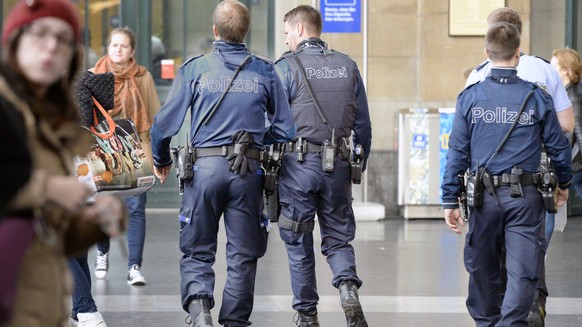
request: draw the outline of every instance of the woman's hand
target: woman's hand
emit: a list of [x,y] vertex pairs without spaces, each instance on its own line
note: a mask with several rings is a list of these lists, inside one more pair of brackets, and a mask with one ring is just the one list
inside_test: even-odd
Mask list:
[[100,225],[104,232],[111,237],[115,237],[121,235],[126,228],[127,218],[125,207],[121,199],[116,196],[110,195],[99,195],[91,206],[87,206],[82,215],[83,219],[94,223]]
[[85,185],[77,181],[76,177],[68,176],[52,176],[48,178],[46,188],[47,199],[57,204],[74,213],[80,213],[84,207],[87,199],[91,193],[91,189]]

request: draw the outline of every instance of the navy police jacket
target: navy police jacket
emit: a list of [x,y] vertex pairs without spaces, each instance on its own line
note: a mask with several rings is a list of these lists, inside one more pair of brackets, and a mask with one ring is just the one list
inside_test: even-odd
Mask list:
[[253,55],[241,69],[228,92],[210,120],[202,127],[203,122],[226,89],[237,67],[251,54],[244,44],[216,41],[212,53],[193,58],[182,65],[171,87],[165,103],[156,116],[151,130],[152,148],[155,167],[165,167],[171,163],[169,148],[171,138],[178,133],[187,113],[190,112],[191,124],[189,134],[192,146],[196,148],[214,147],[233,144],[232,136],[239,130],[245,130],[252,136],[255,146],[261,150],[266,143],[285,142],[293,138],[295,134],[295,127],[282,85],[272,63]]
[[[571,167],[571,150],[567,139],[561,129],[553,105],[552,99],[545,91],[534,84],[518,78],[516,68],[492,68],[490,76],[483,81],[469,86],[458,96],[452,129],[448,145],[447,161],[442,184],[442,200],[444,208],[457,208],[460,185],[458,175],[463,173],[468,169],[473,173],[480,167],[486,166],[488,171],[493,175],[509,173],[514,166],[522,168],[524,173],[529,174],[539,172],[542,144],[552,162],[561,188],[568,188],[572,176]],[[511,125],[518,118],[517,125],[500,151],[494,156],[495,151],[507,133]],[[520,117],[516,116],[529,91],[533,91]]]
[[358,69],[354,61],[344,54],[327,48],[327,44],[318,38],[310,38],[299,43],[296,53],[287,52],[274,64],[282,77],[285,90],[297,128],[296,138],[301,137],[310,142],[317,144],[322,144],[324,140],[331,140],[331,131],[323,122],[317,111],[305,82],[305,78],[293,56],[297,57],[304,69],[316,99],[330,127],[335,129],[335,138],[349,137],[354,130],[354,144],[361,144],[365,152],[365,159],[369,155],[371,144],[371,125],[365,88]]

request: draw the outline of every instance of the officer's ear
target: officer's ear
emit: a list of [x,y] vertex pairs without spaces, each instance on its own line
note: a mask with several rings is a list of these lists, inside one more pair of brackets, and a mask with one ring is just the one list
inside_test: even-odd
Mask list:
[[303,24],[299,23],[298,23],[295,25],[296,33],[298,36],[302,36],[303,32],[304,32],[304,28]]
[[212,28],[213,32],[213,35],[215,40],[219,40],[220,39],[220,35],[219,35],[217,30],[216,25],[213,24]]

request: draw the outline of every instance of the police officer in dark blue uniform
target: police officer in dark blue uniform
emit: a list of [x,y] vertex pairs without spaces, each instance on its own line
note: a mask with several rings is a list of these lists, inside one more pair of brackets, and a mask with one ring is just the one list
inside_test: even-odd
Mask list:
[[286,42],[291,51],[284,54],[275,64],[283,79],[297,129],[296,138],[285,145],[279,188],[281,211],[278,223],[281,236],[286,245],[289,262],[293,295],[293,308],[298,311],[297,325],[304,327],[318,327],[317,306],[319,298],[317,293],[313,237],[314,219],[317,213],[322,239],[321,250],[331,268],[333,275],[332,285],[340,290],[341,303],[349,326],[368,326],[358,298],[358,288],[363,284],[356,272],[355,253],[350,243],[355,237],[355,220],[352,207],[351,172],[349,159],[338,154],[354,132],[353,143],[361,145],[364,151],[364,167],[371,145],[371,126],[365,90],[359,71],[354,61],[344,54],[329,49],[321,39],[322,22],[320,12],[310,6],[301,5],[288,12],[284,17]]
[[[541,179],[538,174],[542,145],[552,161],[556,173],[558,190],[557,195],[558,205],[566,203],[571,179],[571,153],[568,142],[560,128],[551,97],[536,85],[518,78],[516,67],[519,61],[520,36],[516,26],[506,23],[491,24],[486,36],[486,52],[493,65],[490,76],[483,81],[468,87],[459,95],[452,130],[450,136],[446,167],[442,186],[444,215],[447,225],[459,235],[464,224],[458,205],[458,199],[461,193],[461,183],[458,176],[468,169],[472,175],[467,184],[467,198],[473,206],[470,213],[470,222],[464,253],[465,266],[470,275],[468,296],[466,305],[477,326],[527,326],[527,317],[533,301],[540,266],[545,257],[544,208],[543,197],[538,188]],[[506,248],[507,283],[505,292],[501,272],[501,251]]]
[[168,173],[172,162],[169,150],[171,138],[177,134],[188,111],[192,121],[190,132],[194,160],[192,181],[185,183],[179,219],[181,223],[180,248],[183,253],[180,265],[182,306],[190,314],[194,327],[213,326],[210,310],[214,305],[214,290],[215,275],[212,267],[215,261],[219,220],[223,214],[227,240],[226,251],[227,275],[218,322],[226,326],[248,326],[252,309],[257,261],[266,252],[266,229],[261,227],[263,172],[259,162],[259,152],[267,142],[283,142],[293,139],[295,127],[282,85],[272,63],[251,54],[243,42],[250,26],[250,13],[246,6],[236,0],[226,0],[218,3],[213,16],[214,48],[211,53],[190,60],[181,67],[172,85],[165,104],[157,115],[151,131],[154,162],[156,175],[163,181]]
[[[572,105],[565,88],[562,84],[558,73],[546,60],[536,56],[526,54],[522,52],[520,56],[519,64],[516,68],[518,72],[518,77],[530,82],[535,83],[549,93],[552,99],[555,110],[563,132],[567,133],[574,131],[574,113]],[[546,299],[549,293],[545,280],[545,261],[542,266],[536,294],[528,320],[530,327],[543,327],[546,314]],[[522,30],[522,20],[518,12],[508,7],[501,7],[492,11],[487,18],[488,24],[503,22],[509,23],[515,26],[521,34]],[[491,62],[488,59],[472,71],[466,82],[466,86],[485,79],[490,74]],[[555,216],[553,213],[547,213],[545,218],[546,222],[546,236],[548,239],[547,245],[549,246],[550,238],[547,236],[552,234],[554,226]]]

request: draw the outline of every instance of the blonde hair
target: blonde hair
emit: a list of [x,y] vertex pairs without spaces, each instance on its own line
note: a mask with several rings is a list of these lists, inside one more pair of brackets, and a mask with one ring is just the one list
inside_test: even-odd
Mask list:
[[577,51],[572,49],[565,48],[563,49],[557,49],[553,51],[552,55],[557,58],[560,66],[561,67],[566,70],[572,84],[579,84],[582,74],[582,63],[579,55]]

